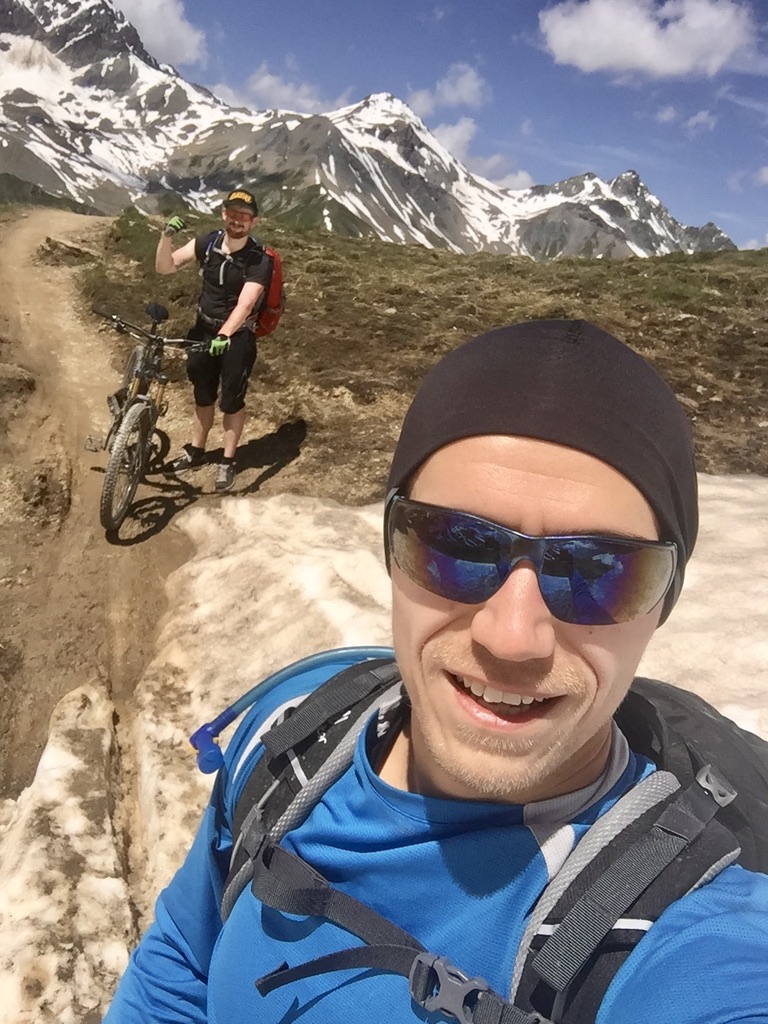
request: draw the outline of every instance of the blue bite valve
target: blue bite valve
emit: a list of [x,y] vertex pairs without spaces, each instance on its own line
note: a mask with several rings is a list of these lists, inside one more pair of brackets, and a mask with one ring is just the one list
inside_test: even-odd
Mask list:
[[190,743],[197,752],[197,763],[200,770],[205,774],[211,774],[217,771],[223,764],[223,754],[213,733],[214,723],[209,723],[199,728],[190,738]]

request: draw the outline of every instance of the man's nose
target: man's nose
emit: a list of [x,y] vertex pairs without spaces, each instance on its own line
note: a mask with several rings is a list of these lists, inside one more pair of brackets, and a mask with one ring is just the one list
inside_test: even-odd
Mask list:
[[486,600],[473,616],[471,627],[471,636],[497,658],[512,661],[524,661],[551,657],[554,651],[555,641],[554,618],[543,600],[535,571],[530,562],[522,561],[514,569],[499,590],[490,598]]

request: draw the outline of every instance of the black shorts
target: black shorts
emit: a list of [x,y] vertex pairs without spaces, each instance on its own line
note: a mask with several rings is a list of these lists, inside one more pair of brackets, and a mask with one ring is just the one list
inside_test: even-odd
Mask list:
[[[220,356],[212,356],[206,352],[189,352],[187,358],[187,376],[193,385],[195,405],[203,407],[214,405],[221,387],[220,409],[227,414],[237,413],[244,407],[249,378],[254,366],[257,354],[256,339],[250,330],[242,329],[231,336],[229,348]],[[192,340],[209,341],[218,335],[216,330],[198,321],[186,336]]]

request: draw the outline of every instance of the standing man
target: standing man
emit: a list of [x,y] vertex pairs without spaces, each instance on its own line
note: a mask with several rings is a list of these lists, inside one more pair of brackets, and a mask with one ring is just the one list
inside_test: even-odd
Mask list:
[[252,316],[258,309],[269,283],[271,263],[262,246],[249,235],[258,217],[257,201],[250,191],[238,187],[225,198],[222,210],[223,229],[191,240],[176,250],[172,249],[172,237],[185,226],[180,216],[171,217],[158,242],[155,267],[159,274],[171,274],[196,261],[200,266],[202,287],[195,324],[188,334],[189,338],[210,343],[207,351],[188,353],[187,374],[194,387],[195,410],[191,442],[184,446],[179,456],[167,465],[166,472],[176,474],[204,464],[207,438],[214,421],[216,399],[221,388],[220,408],[223,414],[223,457],[217,472],[215,488],[218,492],[228,491],[233,485],[236,472],[235,455],[245,422],[245,395],[257,352],[255,335],[250,325]]
[[392,463],[384,512],[385,551],[392,582],[395,675],[382,676],[378,711],[361,699],[381,665],[346,680],[356,702],[339,701],[342,676],[323,687],[319,669],[295,666],[264,687],[227,750],[210,805],[187,860],[157,902],[156,919],[134,954],[107,1018],[108,1024],[205,1024],[209,1022],[455,1024],[768,1024],[768,876],[733,863],[739,845],[712,817],[734,796],[711,772],[682,787],[629,737],[640,713],[627,695],[646,646],[679,597],[698,528],[697,480],[689,426],[673,391],[642,357],[601,329],[580,321],[534,321],[492,331],[449,352],[424,379],[405,419]]

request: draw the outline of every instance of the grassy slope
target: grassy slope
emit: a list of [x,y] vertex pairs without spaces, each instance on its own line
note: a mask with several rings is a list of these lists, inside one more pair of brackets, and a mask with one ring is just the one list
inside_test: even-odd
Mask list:
[[[360,501],[379,496],[398,422],[419,379],[440,354],[464,340],[493,327],[530,318],[581,318],[593,321],[628,342],[656,365],[679,395],[693,423],[701,470],[768,474],[768,249],[614,261],[571,259],[543,264],[519,257],[459,254],[367,240],[340,239],[323,232],[294,230],[264,218],[257,231],[283,254],[288,307],[277,333],[261,342],[257,379],[278,417],[305,416],[327,460],[368,480],[356,493]],[[151,223],[133,211],[126,211],[110,232],[104,264],[90,270],[84,284],[86,299],[136,319],[148,298],[166,303],[172,314],[168,334],[183,333],[193,315],[200,281],[193,271],[162,279],[152,269],[159,222]],[[179,242],[216,225],[215,220],[192,220]],[[319,492],[341,497],[337,487],[321,486]]]

